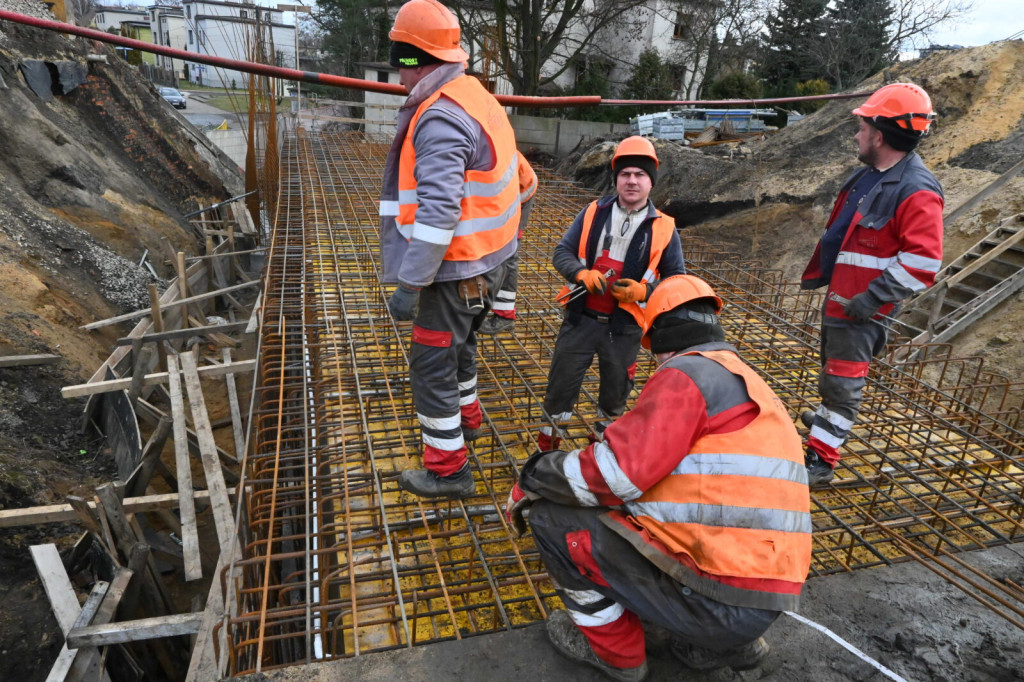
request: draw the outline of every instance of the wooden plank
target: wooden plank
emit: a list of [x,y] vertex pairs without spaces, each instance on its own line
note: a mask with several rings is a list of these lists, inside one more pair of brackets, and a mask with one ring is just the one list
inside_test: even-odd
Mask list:
[[115,345],[119,346],[132,344],[139,339],[144,343],[167,341],[201,335],[207,332],[228,332],[244,330],[247,324],[246,322],[236,322],[219,325],[210,325],[143,335],[137,338],[125,337],[117,339]]
[[[220,680],[224,675],[227,657],[226,627],[217,627],[224,618],[226,609],[225,596],[222,590],[220,577],[230,561],[229,555],[221,554],[213,574],[217,579],[212,580],[200,626],[196,634],[196,643],[194,647],[186,676],[186,682],[206,682],[210,680]],[[233,592],[229,588],[228,595]],[[219,649],[220,657],[216,654]]]
[[0,368],[46,364],[52,364],[61,360],[61,356],[50,354],[38,354],[36,355],[26,355],[0,356]]
[[[62,523],[74,521],[78,518],[72,504],[59,504],[17,509],[0,510],[0,528],[5,528],[48,523]],[[155,511],[161,509],[179,509],[179,496],[176,492],[124,499],[122,506],[126,513],[137,513]],[[195,503],[208,503],[210,496],[209,492],[204,490],[196,490],[193,496]],[[88,508],[93,514],[97,508],[95,501],[86,501]],[[235,488],[228,488],[229,495],[234,496]]]
[[245,329],[246,334],[253,333],[257,328],[261,319],[260,311],[261,313],[262,291],[257,296],[257,298],[253,306],[249,321]]
[[199,551],[191,471],[191,463],[188,451],[184,406],[177,360],[173,357],[168,359],[170,374],[169,386],[171,397],[172,419],[174,427],[174,443],[177,478],[179,486],[179,498],[185,574],[186,582],[203,577]]
[[[223,290],[212,291],[192,296],[185,299],[179,299],[168,301],[162,301],[163,309],[174,308],[220,296],[224,291],[229,292],[247,288],[259,284],[258,280],[234,285]],[[91,330],[146,316],[151,314],[151,308],[145,308],[133,312],[83,325],[79,329]]]
[[[154,331],[157,334],[164,332],[164,327],[159,295],[158,289],[156,284],[149,284],[148,289],[151,311],[151,318]],[[167,352],[163,343],[157,342],[158,364],[160,371],[167,372]],[[146,334],[141,337],[145,341]],[[119,338],[118,345],[120,345],[120,340]]]
[[68,635],[68,646],[72,648],[109,646],[108,645],[193,634],[199,631],[202,614],[192,613],[184,613],[109,624],[88,626],[71,631]]
[[[236,386],[233,374],[226,374],[225,379],[229,404],[231,423],[235,446],[235,455],[238,460],[242,461],[245,454],[245,438],[243,432],[243,427]],[[230,349],[226,348],[222,350],[222,357],[226,365],[230,365],[232,362]]]
[[[149,422],[154,422],[166,414],[156,406],[144,400],[140,399],[138,403],[139,409],[138,415]],[[189,450],[195,457],[202,457],[198,444],[198,438],[195,432],[189,428],[187,432],[189,436]],[[218,456],[224,465],[236,466],[240,463],[229,453],[218,446],[217,450]],[[238,482],[238,476],[225,468],[225,477],[229,484]],[[177,491],[176,485],[171,488]],[[161,384],[160,389],[166,389]]]
[[106,594],[109,587],[109,582],[99,580],[94,583],[93,588],[86,602],[82,607],[78,617],[72,625],[72,630],[90,625],[99,608],[102,601]]
[[948,228],[968,211],[972,209],[989,196],[1004,186],[1024,169],[1024,159],[1022,159],[990,184],[952,211],[944,220],[944,227]]
[[176,253],[176,259],[175,264],[178,275],[177,280],[180,308],[182,319],[182,327],[189,327],[189,310],[188,303],[184,302],[189,298],[188,289],[188,276],[184,258],[184,252],[180,251]]
[[34,562],[55,617],[63,632],[67,632],[74,624],[80,612],[80,606],[57,549],[54,544],[30,546],[30,553]]
[[125,495],[133,497],[144,494],[163,451],[164,445],[170,433],[172,424],[170,418],[161,418],[156,428],[151,435],[143,449],[139,464],[129,477],[126,486]]
[[210,500],[222,555],[229,555],[236,541],[236,537],[231,506],[216,449],[198,373],[194,357],[186,353],[180,358],[194,424],[199,443],[207,486],[211,496]]
[[[133,380],[129,378],[95,382],[65,387],[61,390],[62,397],[71,398],[98,393],[129,389]],[[198,368],[199,376],[221,376],[225,374],[237,372],[253,371],[256,366],[256,360],[243,360],[230,365],[215,365]],[[148,386],[166,383],[168,375],[165,371],[146,375],[142,378],[142,385]]]

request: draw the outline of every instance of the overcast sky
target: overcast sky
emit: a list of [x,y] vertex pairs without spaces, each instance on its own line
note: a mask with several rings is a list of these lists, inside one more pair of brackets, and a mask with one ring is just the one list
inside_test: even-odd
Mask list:
[[991,42],[1005,39],[1024,30],[1024,14],[1022,4],[1013,0],[974,0],[971,12],[958,24],[945,27],[932,36],[932,43],[942,45],[961,45],[966,47],[983,45]]

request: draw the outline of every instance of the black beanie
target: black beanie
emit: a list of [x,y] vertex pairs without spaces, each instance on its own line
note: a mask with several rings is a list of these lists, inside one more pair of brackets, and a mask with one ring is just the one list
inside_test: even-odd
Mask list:
[[390,65],[396,68],[412,68],[444,62],[444,61],[409,43],[399,42],[391,42],[389,61]]
[[715,303],[709,299],[696,299],[658,316],[649,334],[650,349],[654,354],[679,351],[702,344],[716,342],[723,342],[725,338],[724,331],[718,321]]
[[865,121],[881,132],[884,140],[889,146],[898,151],[907,152],[914,150],[923,136],[919,131],[910,131],[903,127],[895,119],[880,116],[873,118],[864,117]]
[[651,179],[652,186],[656,183],[657,175],[657,165],[654,159],[647,156],[639,155],[627,155],[613,159],[612,169],[616,179],[621,169],[629,167],[636,167],[644,170]]

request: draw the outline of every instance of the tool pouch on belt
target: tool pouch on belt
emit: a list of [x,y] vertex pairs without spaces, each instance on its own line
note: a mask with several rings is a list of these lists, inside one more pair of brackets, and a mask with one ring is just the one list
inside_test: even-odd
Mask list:
[[467,306],[470,310],[477,309],[483,309],[488,291],[487,283],[482,276],[477,276],[461,280],[458,284],[458,290],[459,294],[465,301]]

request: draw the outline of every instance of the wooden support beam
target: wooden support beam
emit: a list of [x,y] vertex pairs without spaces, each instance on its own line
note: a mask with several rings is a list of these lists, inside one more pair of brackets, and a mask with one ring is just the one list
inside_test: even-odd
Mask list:
[[[158,289],[156,284],[151,284],[147,287],[150,301],[152,325],[154,330],[157,334],[164,332],[164,327],[159,294]],[[162,342],[158,342],[157,346],[159,369],[163,372],[167,372],[167,352]],[[119,339],[117,345],[121,345],[121,339]],[[145,334],[141,338],[145,339]]]
[[[77,521],[78,517],[72,504],[59,504],[16,509],[0,509],[0,528],[6,528],[51,523],[63,523]],[[176,492],[130,498],[125,498],[122,505],[126,513],[150,512],[162,509],[179,509],[179,496]],[[210,493],[205,490],[198,490],[193,493],[194,502],[205,504],[209,503]],[[95,501],[85,501],[87,508],[94,514],[97,508]],[[234,488],[227,488],[228,494],[233,497],[236,492]]]
[[[242,461],[245,455],[245,439],[243,431],[243,426],[234,375],[228,373],[225,377],[226,386],[229,403],[230,416],[235,447],[235,455],[238,460]],[[222,350],[222,356],[224,364],[228,365],[232,364],[231,351],[226,348]]]
[[153,473],[161,456],[164,445],[170,433],[172,424],[170,418],[162,418],[145,445],[138,465],[128,479],[126,485],[125,496],[134,497],[144,494],[152,478]]
[[202,577],[194,501],[192,496],[193,490],[187,440],[184,407],[177,361],[174,357],[169,359],[171,373],[169,385],[171,397],[172,419],[174,426],[174,444],[181,516],[185,580],[190,581]]
[[[62,397],[71,398],[113,391],[129,389],[132,382],[131,378],[95,382],[65,387],[61,391]],[[220,376],[230,373],[252,371],[256,368],[256,360],[243,360],[230,365],[219,365],[205,366],[197,370],[200,376]],[[166,383],[168,374],[165,372],[145,375],[142,380],[142,385],[148,386]]]
[[55,363],[62,359],[60,355],[44,354],[31,355],[0,356],[0,368],[20,366],[25,366]]
[[148,334],[135,338],[127,337],[119,338],[114,344],[118,346],[131,345],[137,340],[146,343],[167,341],[201,335],[208,332],[216,332],[220,333],[244,330],[247,324],[245,321],[220,325],[212,325]]
[[199,631],[202,613],[186,613],[135,620],[124,622],[90,626],[73,630],[68,635],[68,646],[72,648],[107,646],[108,645],[193,634]]
[[[164,310],[174,308],[219,296],[223,293],[244,289],[259,284],[259,280],[253,280],[228,287],[223,290],[212,291],[202,294],[195,295],[184,299],[171,300],[162,304]],[[86,330],[91,330],[150,315],[152,311],[150,307],[118,316],[90,323],[79,328]]]
[[183,354],[180,359],[190,406],[202,457],[207,487],[210,492],[210,500],[219,541],[221,555],[230,555],[237,540],[231,506],[215,445],[195,360],[190,354]]

